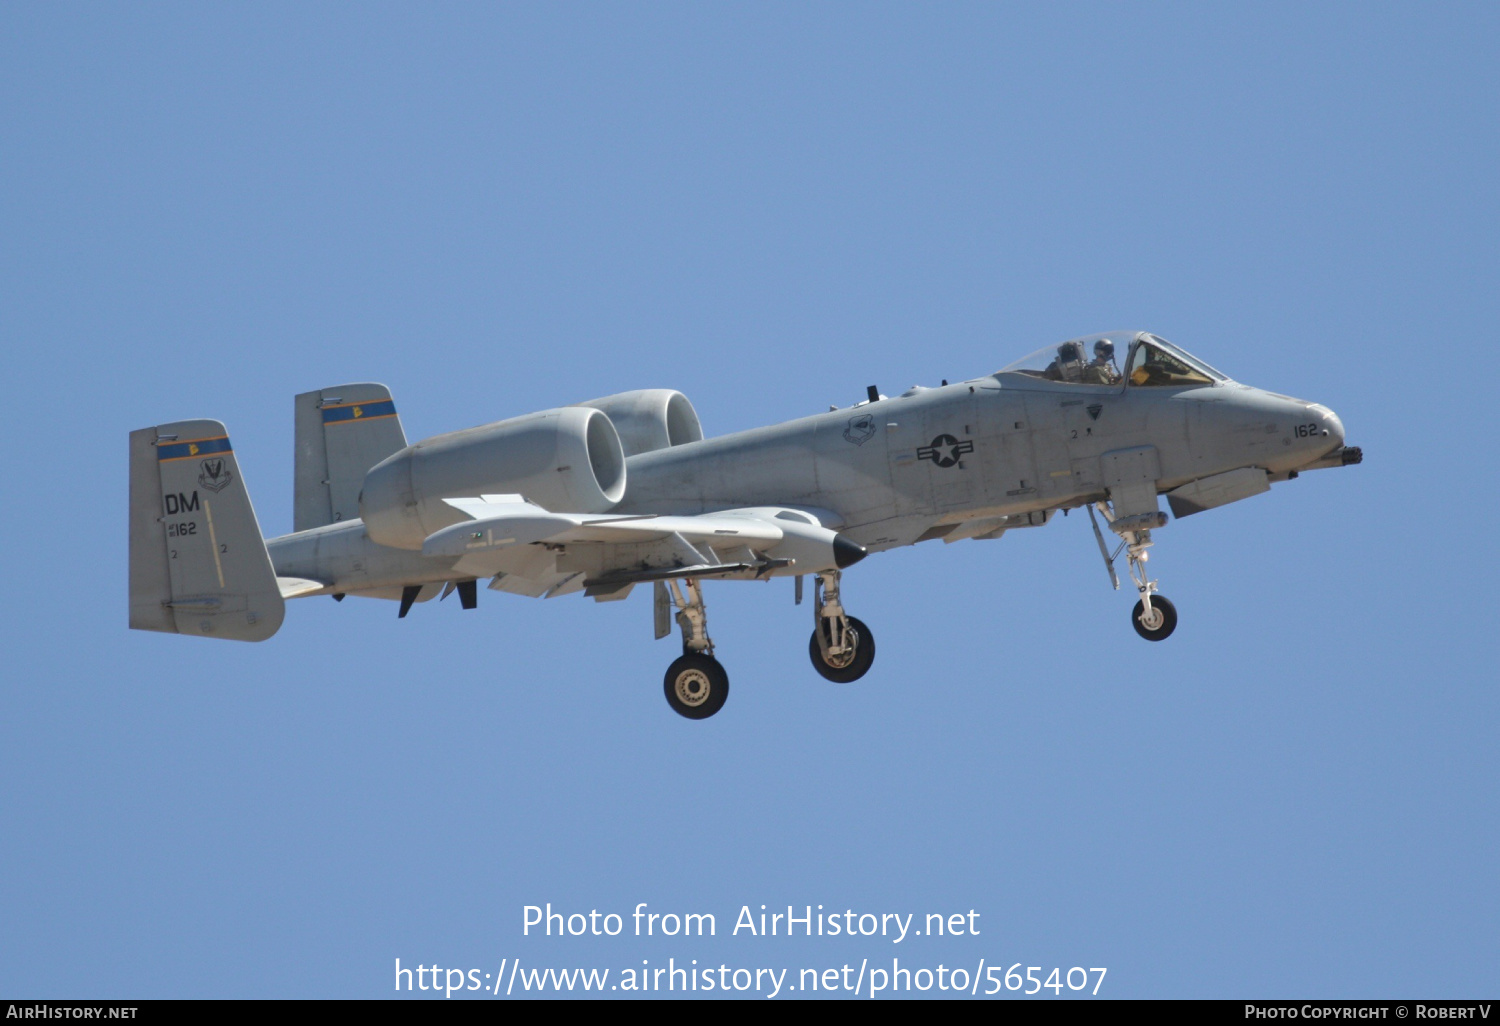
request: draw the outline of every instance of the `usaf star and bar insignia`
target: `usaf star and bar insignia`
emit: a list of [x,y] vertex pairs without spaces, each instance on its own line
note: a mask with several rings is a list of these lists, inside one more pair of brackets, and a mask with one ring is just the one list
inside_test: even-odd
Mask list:
[[974,450],[974,443],[970,441],[961,441],[955,437],[945,433],[934,438],[930,445],[920,447],[917,451],[918,460],[931,460],[937,467],[948,468],[958,464],[962,456]]

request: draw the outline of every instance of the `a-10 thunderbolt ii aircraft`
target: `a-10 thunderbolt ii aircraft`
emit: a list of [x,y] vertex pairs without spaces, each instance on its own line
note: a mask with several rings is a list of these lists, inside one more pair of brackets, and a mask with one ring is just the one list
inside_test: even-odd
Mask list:
[[1251,497],[1306,470],[1360,463],[1337,416],[1324,406],[1242,385],[1152,333],[1112,332],[1051,345],[990,375],[886,398],[871,385],[867,401],[781,424],[705,439],[692,404],[676,390],[630,392],[407,443],[389,390],[378,384],[348,384],[296,396],[294,534],[263,540],[224,425],[214,420],[182,421],[134,431],[130,438],[130,627],[258,642],[278,631],[287,597],[359,595],[396,600],[401,618],[417,603],[456,591],[463,609],[475,608],[480,578],[493,590],[539,598],[582,592],[600,601],[623,600],[637,584],[653,585],[656,638],[669,634],[674,609],[684,645],[663,681],[668,704],[685,718],[706,719],[724,706],[729,684],[708,632],[701,582],[793,576],[800,603],[804,577],[812,576],[811,662],[822,677],[847,683],[865,675],[876,653],[873,633],[843,607],[840,577],[869,553],[929,540],[995,539],[1014,529],[1044,526],[1059,509],[1086,508],[1111,579],[1122,550],[1139,597],[1130,620],[1142,638],[1159,641],[1173,633],[1178,614],[1146,572],[1153,532],[1167,523],[1160,495],[1178,518]]

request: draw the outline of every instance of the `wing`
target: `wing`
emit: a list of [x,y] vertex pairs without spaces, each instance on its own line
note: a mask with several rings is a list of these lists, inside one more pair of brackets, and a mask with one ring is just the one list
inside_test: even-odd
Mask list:
[[785,507],[759,507],[691,516],[651,515],[598,515],[552,512],[514,495],[445,498],[446,503],[472,519],[438,531],[424,540],[423,555],[454,560],[454,571],[466,577],[492,576],[491,589],[548,598],[581,590],[601,600],[623,598],[635,583],[678,577],[712,577],[758,579],[775,574],[800,574],[847,565],[864,555],[864,550],[825,525],[819,513]]

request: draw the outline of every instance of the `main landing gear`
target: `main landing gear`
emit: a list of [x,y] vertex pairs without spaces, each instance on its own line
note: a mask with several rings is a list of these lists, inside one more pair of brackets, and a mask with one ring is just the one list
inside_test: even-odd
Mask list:
[[689,719],[705,719],[720,710],[727,699],[729,687],[727,672],[713,656],[696,653],[685,653],[670,665],[664,678],[664,689],[667,701],[674,711]]
[[[702,720],[714,715],[725,705],[729,692],[728,674],[713,654],[714,646],[706,627],[706,614],[700,581],[692,578],[659,582],[655,590],[656,637],[661,638],[671,633],[670,622],[674,618],[682,633],[683,655],[671,663],[664,677],[664,693],[669,706],[682,717]],[[844,613],[839,594],[840,573],[836,570],[814,574],[814,631],[809,643],[809,656],[816,671],[828,680],[842,683],[858,680],[871,668],[875,655],[874,635],[863,622]],[[796,596],[801,600],[800,577]]]
[[713,644],[706,630],[706,613],[699,581],[687,577],[685,585],[674,579],[658,592],[658,638],[665,635],[661,597],[670,595],[669,604],[677,609],[675,618],[682,632],[684,654],[669,666],[664,679],[664,693],[669,706],[677,713],[689,719],[706,719],[720,710],[727,700],[729,689],[728,674],[713,655]]
[[847,683],[860,679],[870,668],[876,655],[873,634],[863,622],[844,613],[839,594],[840,572],[833,571],[816,575],[813,588],[815,628],[809,641],[809,655],[814,668],[825,679],[838,683]]
[[[1141,637],[1151,641],[1163,641],[1172,634],[1177,624],[1177,612],[1172,602],[1157,593],[1158,581],[1147,578],[1146,567],[1149,557],[1147,550],[1153,545],[1151,529],[1165,524],[1165,515],[1158,512],[1118,518],[1104,502],[1096,502],[1088,510],[1100,551],[1115,589],[1119,590],[1120,584],[1114,563],[1122,549],[1126,551],[1129,574],[1140,595],[1131,615],[1132,626]],[[1103,516],[1112,531],[1121,537],[1121,542],[1113,554],[1109,552],[1094,515],[1095,508]]]

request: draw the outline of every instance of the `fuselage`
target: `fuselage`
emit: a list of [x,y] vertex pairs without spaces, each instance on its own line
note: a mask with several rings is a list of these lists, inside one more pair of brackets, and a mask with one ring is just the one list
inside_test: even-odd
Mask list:
[[[787,506],[816,510],[823,521],[872,551],[896,547],[1013,520],[1092,502],[1108,497],[1106,458],[1113,452],[1152,450],[1156,492],[1242,468],[1262,468],[1276,482],[1343,446],[1343,425],[1327,407],[1223,380],[1180,387],[1138,386],[1123,379],[1109,386],[1043,380],[1034,375],[1002,372],[982,378],[904,394],[787,422],[639,454],[628,459],[626,492],[613,513],[691,515],[744,507]],[[268,546],[277,575],[328,581],[328,590],[375,593],[416,583],[439,583],[452,576],[451,562],[375,544],[357,519],[269,540]]]
[[1107,497],[1100,457],[1112,451],[1154,446],[1160,459],[1159,491],[1243,467],[1262,467],[1276,480],[1343,445],[1343,426],[1328,408],[1228,381],[1188,388],[1081,387],[1002,374],[904,395],[632,457],[627,490],[619,510],[632,513],[698,513],[750,505],[801,505],[834,511],[842,519],[844,532],[874,551],[913,543],[942,525],[1073,507]]

